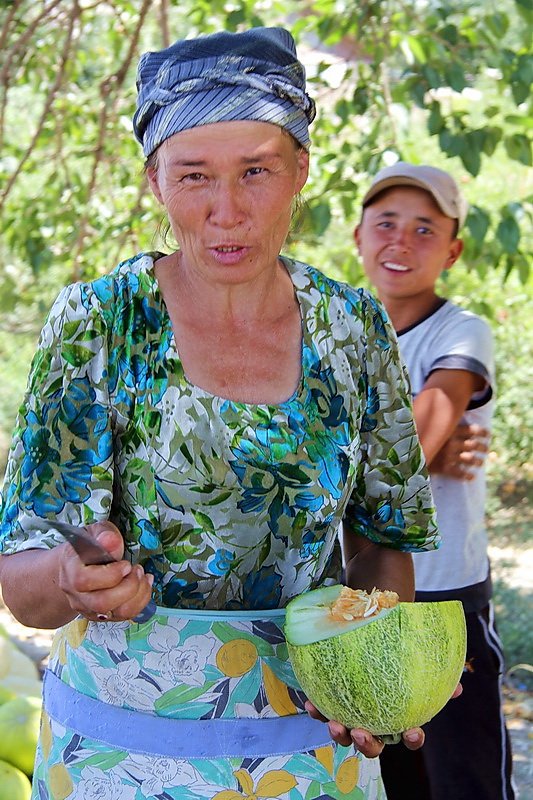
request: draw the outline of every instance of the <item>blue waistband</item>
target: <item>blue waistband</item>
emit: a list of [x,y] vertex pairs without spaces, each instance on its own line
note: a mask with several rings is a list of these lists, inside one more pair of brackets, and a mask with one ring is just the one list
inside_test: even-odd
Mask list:
[[283,624],[286,612],[286,608],[281,608],[262,610],[248,610],[224,611],[205,609],[192,609],[170,608],[160,606],[156,606],[156,612],[162,616],[207,621],[224,621],[231,622],[243,620],[271,620]]
[[51,718],[75,733],[130,753],[188,759],[267,757],[309,751],[332,744],[327,726],[305,714],[268,718],[221,718],[205,720],[171,719],[132,711],[108,704],[83,694],[63,682],[48,669],[44,677],[43,695],[45,710]]

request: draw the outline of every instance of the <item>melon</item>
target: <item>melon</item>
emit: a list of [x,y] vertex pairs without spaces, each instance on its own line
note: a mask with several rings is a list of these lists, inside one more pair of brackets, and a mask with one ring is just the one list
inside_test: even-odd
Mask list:
[[326,718],[340,722],[348,728],[363,728],[389,742],[398,741],[402,731],[423,725],[438,713],[450,699],[458,683],[464,667],[466,651],[466,626],[462,604],[458,601],[402,603],[393,592],[353,590],[337,585],[310,591],[291,600],[287,606],[284,630],[294,672],[307,697]]
[[30,800],[31,794],[31,784],[26,774],[11,764],[4,761],[0,760],[0,800]]
[[15,699],[19,694],[11,688],[0,683],[0,706],[6,702],[10,700]]
[[0,638],[0,679],[8,675],[11,669],[13,646],[9,640],[2,635]]
[[3,704],[0,708],[0,759],[8,762],[15,766],[28,775],[32,775],[39,732],[42,703],[38,698],[27,696],[29,697],[18,697]]
[[37,680],[39,679],[39,671],[35,662],[14,644],[11,655],[11,663],[9,673],[14,676]]
[[15,696],[31,696],[41,698],[43,685],[41,679],[34,679],[21,676],[9,675],[0,681],[0,699],[3,692],[11,692]]

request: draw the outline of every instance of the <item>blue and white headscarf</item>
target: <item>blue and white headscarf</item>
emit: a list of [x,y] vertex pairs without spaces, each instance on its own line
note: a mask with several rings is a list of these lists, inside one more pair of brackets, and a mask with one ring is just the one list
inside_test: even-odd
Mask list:
[[307,150],[310,144],[308,128],[315,115],[315,104],[305,91],[305,69],[297,58],[294,38],[284,28],[253,28],[241,33],[222,32],[189,40],[180,40],[164,50],[142,54],[137,73],[138,100],[133,122],[135,136],[142,145],[145,156],[149,156],[160,144],[175,133],[201,125],[217,122],[237,120],[253,120],[273,123],[287,130]]

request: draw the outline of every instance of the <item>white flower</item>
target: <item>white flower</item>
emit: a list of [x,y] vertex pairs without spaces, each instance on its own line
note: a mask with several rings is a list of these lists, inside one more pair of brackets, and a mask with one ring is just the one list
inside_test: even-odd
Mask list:
[[120,663],[114,668],[94,666],[93,670],[97,684],[99,699],[110,704],[120,706],[128,705],[136,709],[153,710],[155,701],[160,695],[159,691],[149,682],[139,677],[140,667],[136,660],[131,659]]
[[237,718],[245,718],[264,719],[274,715],[269,705],[265,706],[259,713],[253,705],[245,703],[236,702],[234,706],[234,716]]
[[81,773],[81,779],[75,788],[74,792],[69,796],[69,800],[134,800],[137,790],[135,786],[129,786],[122,783],[120,778],[114,772],[104,772],[103,770],[89,766],[85,766]]
[[185,786],[189,787],[197,783],[199,777],[197,772],[188,761],[162,757],[150,757],[139,755],[132,755],[120,765],[123,769],[140,783],[140,790],[145,797],[151,798],[164,792],[166,788],[173,788],[177,786]]
[[207,663],[208,659],[216,644],[216,639],[208,635],[188,637],[183,644],[179,646],[179,632],[170,625],[164,626],[157,623],[148,638],[148,642],[152,650],[144,657],[143,666],[158,673],[164,678],[174,684],[180,682],[192,686],[202,686],[205,681],[203,671]]
[[86,638],[99,647],[103,647],[116,653],[122,653],[126,652],[128,645],[125,633],[130,626],[130,621],[110,624],[106,622],[100,623],[93,623],[88,626]]

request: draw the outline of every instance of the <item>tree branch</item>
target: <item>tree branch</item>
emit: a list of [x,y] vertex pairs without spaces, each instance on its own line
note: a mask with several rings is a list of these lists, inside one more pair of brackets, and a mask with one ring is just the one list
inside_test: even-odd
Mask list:
[[57,92],[62,83],[66,68],[74,36],[74,30],[76,21],[80,18],[81,12],[77,0],[75,0],[69,19],[69,26],[60,64],[53,84],[49,92],[42,112],[37,127],[27,148],[17,167],[11,176],[4,190],[0,196],[0,213],[8,196],[19,175],[30,156],[36,144],[44,126]]
[[136,52],[141,32],[145,18],[152,4],[152,0],[143,0],[143,4],[139,13],[136,26],[125,59],[117,72],[105,79],[102,83],[100,89],[103,100],[99,120],[98,133],[91,173],[86,192],[86,211],[79,223],[79,232],[74,246],[73,271],[73,281],[79,280],[81,276],[81,260],[84,243],[86,237],[90,213],[90,200],[95,191],[99,166],[103,158],[105,150],[105,142],[109,134],[109,118],[114,113],[118,97],[117,92],[122,87]]

